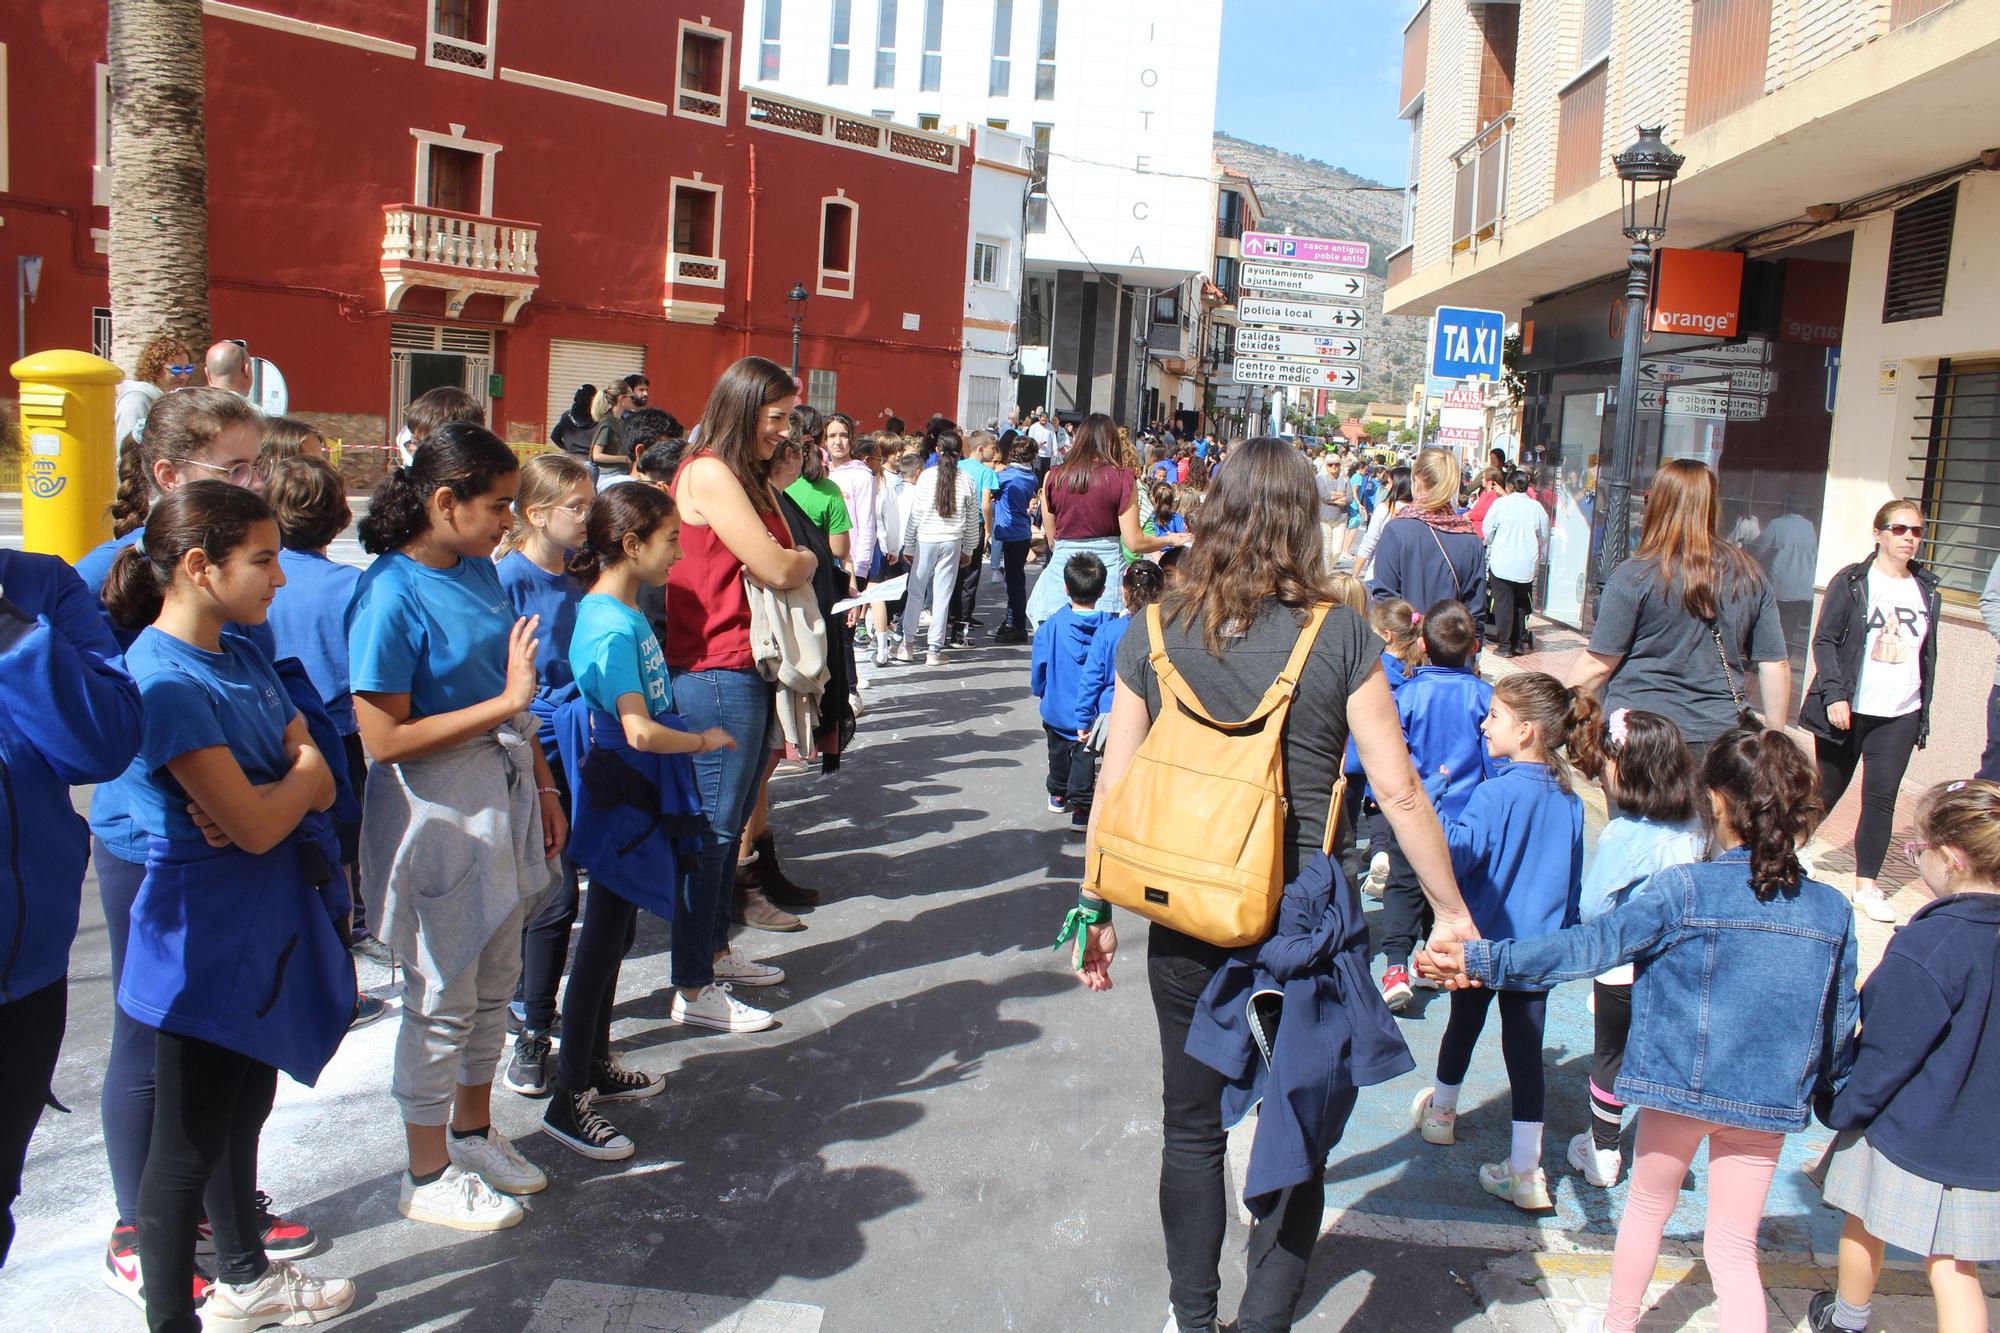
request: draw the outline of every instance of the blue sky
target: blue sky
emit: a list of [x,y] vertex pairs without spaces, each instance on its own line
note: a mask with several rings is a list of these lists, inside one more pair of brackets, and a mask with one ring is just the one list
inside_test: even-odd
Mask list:
[[1407,183],[1408,127],[1396,118],[1403,28],[1420,0],[1224,0],[1216,128],[1235,137],[1318,159],[1394,186]]

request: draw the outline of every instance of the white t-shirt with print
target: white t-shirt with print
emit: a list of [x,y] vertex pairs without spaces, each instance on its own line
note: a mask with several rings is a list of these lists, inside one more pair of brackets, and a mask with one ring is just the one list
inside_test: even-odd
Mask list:
[[1931,628],[1922,586],[1915,577],[1893,578],[1878,569],[1869,570],[1864,654],[1851,708],[1856,713],[1874,717],[1899,717],[1917,711],[1921,704],[1921,648]]

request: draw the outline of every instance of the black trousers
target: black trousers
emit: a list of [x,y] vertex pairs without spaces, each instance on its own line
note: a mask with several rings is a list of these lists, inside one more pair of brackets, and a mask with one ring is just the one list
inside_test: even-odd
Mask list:
[[[347,868],[352,906],[349,924],[349,941],[367,936],[368,929],[365,904],[362,899],[358,869],[359,858],[360,820],[350,823],[336,821],[336,833],[340,844],[342,864]],[[343,752],[351,786],[357,799],[361,799],[365,790],[367,765],[365,750],[358,731],[343,737]]]
[[1391,837],[1386,846],[1390,859],[1390,872],[1384,888],[1378,922],[1381,950],[1389,966],[1408,966],[1411,955],[1420,939],[1426,938],[1434,918],[1418,877]]
[[275,1097],[276,1070],[246,1056],[199,1039],[159,1031],[156,1042],[156,1097],[152,1139],[139,1194],[139,1247],[150,1333],[196,1333],[201,1328],[191,1301],[197,1223],[206,1208],[217,1250],[217,1279],[239,1285],[256,1281],[268,1268],[254,1196],[259,1138]]
[[1539,991],[1500,990],[1483,987],[1451,992],[1450,1018],[1440,1045],[1437,1070],[1438,1082],[1454,1085],[1462,1084],[1486,1017],[1497,996],[1501,1012],[1503,1057],[1511,1088],[1513,1121],[1541,1123],[1545,1117],[1544,1037],[1547,993]]
[[[1208,1329],[1217,1317],[1220,1254],[1229,1213],[1224,1178],[1226,1135],[1220,1118],[1224,1076],[1186,1054],[1185,1045],[1197,1001],[1229,952],[1154,924],[1148,939],[1148,975],[1161,1041],[1163,1140],[1159,1194],[1174,1316],[1183,1330]],[[1249,1239],[1246,1285],[1236,1327],[1240,1333],[1284,1333],[1291,1328],[1324,1211],[1324,1163],[1318,1163],[1309,1179],[1286,1191],[1272,1211],[1253,1225]],[[1344,1121],[1357,1097],[1351,1089],[1328,1112]]]
[[949,604],[948,625],[954,634],[965,630],[976,611],[980,579],[983,572],[985,560],[990,549],[983,536],[971,563],[958,569]]
[[1631,1020],[1631,985],[1593,981],[1594,1056],[1591,1086],[1593,1143],[1602,1150],[1618,1148],[1622,1118],[1614,1090],[1628,1043]]
[[11,1067],[7,1078],[0,1081],[0,1267],[4,1267],[15,1231],[10,1205],[19,1195],[27,1149],[44,1107],[55,1103],[50,1085],[66,1029],[67,977],[20,998],[0,1005],[0,1046],[9,1051]]
[[566,1091],[579,1092],[591,1087],[595,1064],[609,1059],[609,1028],[622,961],[635,941],[637,907],[609,889],[593,882],[583,906],[583,925],[578,937],[562,1007],[564,1038],[558,1056],[557,1083]]
[[1030,545],[1030,539],[1002,540],[1001,546],[1008,610],[1005,625],[1009,629],[1027,630],[1026,606],[1027,590],[1025,575],[1025,563]]
[[[545,1033],[551,1028],[555,1016],[557,992],[569,950],[571,930],[577,919],[579,906],[579,876],[577,867],[565,854],[559,858],[560,880],[552,899],[522,929],[522,970],[516,993],[525,1010],[523,1027]],[[560,757],[551,755],[551,768],[565,811],[570,807],[567,778]]]
[[1995,684],[1989,695],[1986,711],[1987,739],[1977,776],[1983,780],[2000,781],[2000,684]]
[[1496,643],[1511,653],[1521,651],[1525,647],[1527,618],[1532,608],[1532,584],[1501,579],[1488,573],[1488,589],[1493,601]]
[[1873,880],[1879,876],[1893,831],[1897,795],[1920,731],[1921,710],[1892,719],[1854,713],[1848,730],[1840,743],[1816,737],[1815,746],[1821,797],[1829,811],[1841,799],[1859,767],[1862,773],[1862,806],[1854,842],[1857,877]]
[[1048,746],[1048,773],[1046,788],[1051,798],[1063,800],[1073,815],[1087,816],[1093,798],[1096,772],[1096,757],[1087,744],[1069,733],[1044,725]]

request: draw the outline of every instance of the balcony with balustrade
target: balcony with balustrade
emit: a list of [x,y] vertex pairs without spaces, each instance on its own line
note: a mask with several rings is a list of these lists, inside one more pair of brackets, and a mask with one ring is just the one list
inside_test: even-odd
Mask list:
[[385,225],[381,263],[386,310],[397,311],[412,288],[431,288],[443,292],[443,313],[449,318],[459,318],[474,295],[492,295],[501,303],[500,323],[512,323],[538,289],[537,254],[538,224],[469,214],[408,204],[384,205]]

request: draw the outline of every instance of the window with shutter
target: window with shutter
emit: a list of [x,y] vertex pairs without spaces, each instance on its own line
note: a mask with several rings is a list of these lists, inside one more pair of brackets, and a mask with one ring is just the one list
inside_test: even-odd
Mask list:
[[1943,312],[1959,186],[1955,184],[1895,211],[1882,319],[1886,323],[1933,317]]
[[1945,358],[1930,382],[1928,419],[1920,422],[1923,432],[1915,436],[1917,476],[1925,528],[1921,559],[1937,575],[1946,598],[1963,603],[1975,601],[2000,553],[2000,362],[1954,362]]

